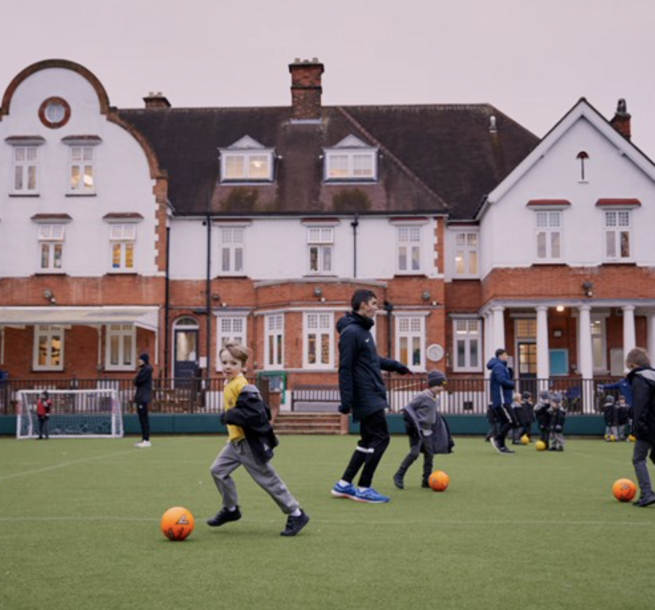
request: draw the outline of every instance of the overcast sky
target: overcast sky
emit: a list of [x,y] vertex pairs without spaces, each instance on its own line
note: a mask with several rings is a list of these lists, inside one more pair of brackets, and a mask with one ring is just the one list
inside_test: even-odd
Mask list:
[[81,63],[97,76],[107,89],[112,106],[140,107],[147,91],[163,91],[174,106],[217,106],[290,105],[288,64],[295,58],[318,58],[324,63],[323,94],[324,104],[491,103],[541,137],[584,95],[608,119],[613,116],[618,98],[625,98],[632,117],[633,142],[655,160],[655,0],[330,0],[321,3],[304,0],[110,0],[2,0],[0,31],[0,90],[4,91],[17,72],[37,61],[59,57]]

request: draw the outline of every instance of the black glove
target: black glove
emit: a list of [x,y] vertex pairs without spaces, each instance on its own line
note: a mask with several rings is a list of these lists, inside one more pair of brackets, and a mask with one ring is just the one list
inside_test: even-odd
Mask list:
[[338,408],[338,411],[341,413],[346,415],[350,413],[351,408],[345,405],[341,404],[340,404]]
[[407,367],[403,365],[402,365],[395,371],[401,375],[413,375],[413,372]]
[[219,417],[221,424],[226,425],[226,414],[225,412],[221,412]]

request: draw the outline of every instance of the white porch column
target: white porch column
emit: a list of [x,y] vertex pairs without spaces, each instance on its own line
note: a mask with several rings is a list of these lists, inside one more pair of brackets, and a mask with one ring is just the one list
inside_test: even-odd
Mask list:
[[655,312],[649,312],[647,316],[647,349],[649,356],[653,360],[655,360]]
[[493,354],[494,348],[492,321],[492,316],[491,312],[487,312],[484,317],[484,347],[483,351],[484,355],[483,369],[484,373],[484,378],[486,379],[490,378],[491,371],[487,369],[486,364]]
[[636,347],[635,316],[635,307],[631,305],[623,306],[623,351],[624,359],[626,358],[629,351]]
[[579,355],[578,370],[582,378],[582,408],[584,413],[592,413],[594,408],[593,369],[592,339],[591,330],[591,306],[587,305],[583,305],[579,307],[578,332],[578,351]]
[[587,305],[581,305],[579,309],[578,342],[579,348],[579,357],[578,370],[583,379],[593,379],[593,374],[592,340],[591,333],[591,315],[590,317],[591,306]]
[[505,343],[504,307],[500,306],[492,307],[493,317],[493,344],[491,347],[491,352],[494,353],[497,348],[506,348]]
[[536,306],[537,318],[537,378],[540,380],[547,380],[550,378],[549,357],[548,315],[548,306]]

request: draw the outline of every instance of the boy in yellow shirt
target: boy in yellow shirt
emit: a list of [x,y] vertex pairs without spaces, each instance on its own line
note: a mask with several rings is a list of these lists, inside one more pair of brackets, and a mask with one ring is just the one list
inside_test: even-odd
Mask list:
[[285,529],[281,532],[281,536],[294,536],[302,530],[309,521],[309,516],[304,512],[270,463],[277,441],[270,423],[270,413],[255,386],[249,385],[243,374],[248,357],[248,349],[237,343],[227,343],[219,354],[224,375],[228,382],[224,389],[224,413],[221,418],[228,428],[228,442],[211,466],[211,473],[223,501],[223,507],[215,516],[207,520],[208,525],[215,527],[241,519],[236,486],[230,474],[242,464],[256,482],[270,495],[284,513],[288,515]]

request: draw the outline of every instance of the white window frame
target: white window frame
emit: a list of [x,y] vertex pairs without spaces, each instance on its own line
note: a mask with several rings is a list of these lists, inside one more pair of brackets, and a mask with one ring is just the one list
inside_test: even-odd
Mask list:
[[[12,186],[11,193],[17,195],[38,195],[40,186],[39,181],[39,155],[38,146],[28,145],[13,146],[12,157],[13,161],[12,172]],[[30,170],[33,170],[34,180],[34,184],[33,188],[29,188],[30,174]],[[20,189],[17,181],[20,173]],[[33,154],[33,159],[28,157]],[[23,158],[19,159],[22,154]]]
[[[455,318],[453,321],[453,370],[456,372],[480,372],[482,369],[483,350],[482,320],[478,318]],[[478,361],[477,365],[471,363],[472,344],[477,343],[477,349]],[[461,343],[464,347],[464,363],[460,366],[459,357],[459,347]]]
[[[110,324],[105,326],[106,330],[105,363],[104,368],[108,371],[134,371],[136,363],[136,327],[132,324]],[[112,342],[114,338],[118,341],[118,364],[112,364],[111,360]]]
[[[222,150],[221,155],[221,182],[273,182],[273,151],[270,149],[257,149],[248,151],[238,150],[231,151],[227,150]],[[235,175],[228,176],[228,167],[232,162],[241,161],[242,171]],[[256,175],[255,169],[258,156],[262,159],[267,166],[263,175]]]
[[[63,273],[65,266],[64,255],[65,233],[65,225],[52,223],[43,223],[38,225],[38,270],[42,273]],[[55,267],[55,254],[58,247],[61,253],[60,258],[61,262],[60,267]],[[43,261],[44,249],[47,249],[47,266],[43,266]]]
[[[479,245],[480,235],[479,231],[455,231],[453,241],[455,254],[454,261],[453,276],[456,278],[475,278],[479,277],[480,263],[479,257],[480,249]],[[460,269],[460,261],[461,263],[461,272]]]
[[[121,273],[119,272],[133,273],[136,268],[135,254],[136,254],[136,223],[110,223],[110,271],[113,273]],[[127,250],[131,247],[132,251],[132,267],[127,267]],[[114,266],[114,251],[116,247],[119,251],[119,262],[118,267]]]
[[265,357],[265,362],[264,364],[266,369],[278,369],[284,366],[284,353],[285,321],[283,312],[274,314],[267,314],[265,317],[265,343],[264,347]]
[[[334,227],[325,227],[313,226],[307,228],[308,258],[308,273],[312,275],[330,275],[334,274]],[[312,269],[312,263],[316,261],[316,268]]]
[[[396,247],[395,251],[396,267],[397,274],[415,275],[424,273],[423,238],[423,225],[411,224],[413,225],[400,225],[395,227],[396,235]],[[418,254],[418,268],[413,268],[414,254]],[[405,262],[404,267],[402,263],[403,257]]]
[[[64,371],[65,339],[65,328],[62,326],[46,325],[34,325],[34,332],[33,355],[33,370],[38,371]],[[39,344],[42,337],[46,338],[48,351],[46,359],[47,363],[43,365],[39,364]],[[52,365],[53,340],[58,337],[60,340],[60,365]]]
[[[563,237],[563,215],[562,210],[539,210],[535,212],[535,260],[539,263],[560,262],[564,260],[563,246],[564,242]],[[543,242],[545,246],[545,255],[541,257],[539,252],[541,236],[543,234]],[[555,257],[553,254],[553,247],[556,238],[558,241],[559,251]]]
[[221,315],[216,317],[217,348],[216,361],[216,371],[221,370],[220,353],[224,344],[228,341],[235,341],[247,347],[247,315],[235,315],[225,316]]
[[[377,149],[363,148],[348,149],[346,148],[337,148],[333,149],[325,149],[324,160],[324,181],[329,182],[354,181],[369,182],[378,180]],[[362,169],[357,167],[358,163],[366,160],[367,167],[365,173]],[[341,164],[341,167],[337,168],[337,163]],[[342,173],[334,174],[337,170]]]
[[[219,275],[226,276],[237,276],[244,275],[245,263],[245,227],[241,226],[219,226]],[[237,266],[237,261],[240,257],[240,266]]]
[[[312,311],[303,313],[303,368],[315,370],[318,369],[334,369],[335,365],[334,315],[333,312],[318,311]],[[323,342],[323,337],[328,337],[329,349],[328,362],[321,362],[319,356]],[[309,354],[310,338],[315,335],[316,355],[316,361],[311,364]],[[316,320],[315,325],[312,321]]]
[[[96,192],[96,176],[95,145],[75,144],[71,144],[69,154],[69,168],[68,193],[75,195],[94,195]],[[76,168],[79,174],[79,180],[77,186],[74,183],[74,176]],[[85,180],[90,175],[90,181]],[[75,157],[79,154],[79,158]]]
[[[603,241],[604,259],[609,262],[623,262],[632,260],[632,233],[631,229],[632,223],[632,212],[628,209],[611,209],[607,210],[603,210],[604,226],[604,237]],[[627,234],[628,253],[625,257],[622,253],[622,238],[623,234]],[[610,250],[610,237],[613,241],[614,254]],[[627,224],[620,224],[622,219],[627,220]]]
[[[425,371],[426,367],[426,344],[425,315],[401,315],[395,315],[395,348],[396,360],[404,364],[412,371]],[[414,344],[415,340],[418,340],[419,350],[419,364],[413,363],[413,350],[410,355],[409,346]],[[403,340],[407,340],[408,346],[407,359],[402,358],[402,346]],[[411,359],[411,363],[406,361]]]

